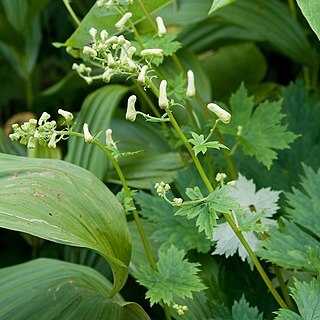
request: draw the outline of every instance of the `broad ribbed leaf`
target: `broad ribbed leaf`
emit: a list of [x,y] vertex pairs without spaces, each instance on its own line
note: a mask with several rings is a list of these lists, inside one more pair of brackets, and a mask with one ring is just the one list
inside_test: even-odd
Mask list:
[[307,20],[313,30],[316,34],[320,41],[320,19],[319,21],[320,13],[320,1],[318,0],[297,0],[297,2],[303,14]]
[[[65,45],[80,49],[89,42],[91,38],[88,32],[91,27],[94,27],[98,30],[106,29],[110,35],[112,34],[119,33],[115,27],[115,23],[123,16],[114,8],[110,10],[106,10],[105,8],[99,8],[95,3],[91,9],[81,22],[79,26],[71,36],[66,42]],[[145,14],[139,4],[138,1],[134,1],[133,5],[128,8],[133,15],[131,20],[135,23],[139,22],[145,19]],[[169,0],[144,0],[143,2],[145,7],[150,13],[157,10],[171,1]]]
[[[109,85],[101,88],[88,95],[84,101],[81,110],[76,119],[76,125],[73,131],[82,132],[83,123],[87,122],[92,134],[96,134],[100,131],[104,131],[109,128],[112,116],[115,110],[123,97],[128,92],[128,87],[120,85]],[[100,149],[93,145],[89,145],[79,138],[71,137],[68,142],[68,153],[65,159],[67,161],[78,165],[94,173],[98,178],[102,179],[104,176],[108,168],[108,160],[105,155]],[[100,136],[100,141],[104,144],[105,137],[104,133]]]
[[112,320],[133,320],[137,319],[146,320],[151,320],[140,306],[134,303],[125,303],[119,294],[112,298],[108,298],[112,289],[112,284],[99,273],[95,270],[85,266],[77,265],[52,259],[38,259],[30,262],[11,267],[5,268],[0,270],[0,285],[3,294],[0,295],[0,318],[20,320],[28,319],[39,320],[69,319],[86,320],[86,319],[95,320],[105,319]]
[[0,154],[0,181],[1,185],[0,198],[0,226],[5,228],[25,232],[52,241],[73,246],[90,248],[99,252],[110,263],[114,277],[114,288],[112,294],[120,290],[126,281],[131,251],[131,245],[124,212],[122,207],[116,198],[102,182],[89,172],[77,166],[59,160],[35,159]]

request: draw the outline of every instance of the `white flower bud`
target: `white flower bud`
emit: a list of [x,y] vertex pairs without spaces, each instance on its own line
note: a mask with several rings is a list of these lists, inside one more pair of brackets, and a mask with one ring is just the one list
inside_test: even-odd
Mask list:
[[96,2],[98,7],[100,8],[104,6],[105,4],[105,0],[97,0],[97,2]]
[[92,48],[88,46],[84,46],[83,50],[83,54],[86,54],[91,56],[92,57],[96,57],[97,55],[97,51]]
[[72,70],[78,70],[79,66],[77,63],[73,63],[72,66]]
[[195,86],[194,75],[193,71],[191,70],[190,69],[187,73],[187,78],[188,82],[187,89],[187,93],[186,91],[187,96],[191,98],[191,97],[195,96],[196,92]]
[[85,76],[85,77],[82,78],[88,83],[86,84],[90,84],[88,85],[92,84],[93,80],[91,77],[89,77]]
[[127,51],[127,54],[129,58],[133,58],[132,57],[136,51],[136,48],[132,46],[131,45]]
[[159,96],[158,103],[160,108],[163,109],[167,108],[169,106],[169,102],[167,98],[166,90],[167,82],[166,80],[162,80],[160,84],[159,91]]
[[124,65],[125,63],[130,71],[134,71],[138,68],[137,67],[134,61],[128,57],[127,57],[124,62]]
[[116,29],[119,30],[119,31],[123,29],[127,21],[132,17],[132,13],[130,12],[126,12],[128,13],[125,13],[122,17],[115,25]]
[[114,44],[118,44],[118,37],[116,36],[111,36],[110,38],[105,41],[106,46],[107,45]]
[[135,103],[137,98],[135,95],[131,95],[128,99],[127,105],[127,109],[125,117],[126,117],[126,119],[132,122],[134,122],[136,118],[137,114],[135,107]]
[[138,76],[137,81],[142,84],[145,84],[147,72],[148,67],[149,66],[145,65],[141,68],[141,70]]
[[36,141],[34,137],[30,137],[28,140],[27,147],[29,149],[35,149],[36,145],[35,144]]
[[90,27],[89,33],[92,38],[95,39],[97,33],[97,29],[96,29],[92,27],[91,29]]
[[216,177],[215,178],[216,181],[219,182],[224,181],[226,178],[228,176],[224,173],[217,173]]
[[51,148],[56,148],[56,138],[57,134],[55,133],[53,133],[48,144],[48,147]]
[[167,31],[166,32],[166,27],[165,27],[162,17],[158,16],[156,19],[157,26],[158,30],[158,36],[161,37],[165,35]]
[[88,124],[86,123],[84,123],[83,127],[84,139],[86,143],[92,143],[94,140],[93,136],[91,135],[89,131]]
[[209,103],[207,106],[207,107],[211,112],[215,113],[218,118],[224,123],[229,123],[231,119],[231,114],[229,113],[225,110],[221,108],[221,107],[214,103]]
[[107,60],[108,66],[112,68],[116,66],[116,63],[112,54],[110,53],[108,53],[107,56]]
[[43,112],[39,120],[38,121],[38,125],[40,126],[50,118],[50,114],[46,113],[48,112]]
[[114,4],[115,1],[113,0],[108,0],[106,4],[106,7],[109,9],[111,9]]
[[237,183],[235,180],[233,180],[228,182],[227,181],[227,185],[231,187],[235,187]]
[[163,50],[161,49],[145,49],[140,52],[142,53],[140,53],[142,57],[152,56],[155,57],[160,57],[160,59],[163,55]]
[[58,115],[59,114],[63,117],[65,118],[66,122],[70,123],[73,119],[74,117],[72,113],[61,109],[59,109],[58,111]]
[[[125,44],[126,42],[126,40],[124,36],[122,35],[121,35],[117,37],[117,43],[121,45]],[[130,43],[129,41],[129,45],[127,45],[129,48]]]
[[174,198],[172,202],[173,202],[174,206],[181,206],[183,202],[183,199],[181,198]]
[[107,129],[106,132],[106,144],[108,147],[112,147],[116,145],[115,144],[112,137],[112,131],[111,129]]
[[100,32],[100,37],[102,41],[108,40],[107,39],[109,35],[108,32],[104,29]]
[[106,83],[110,82],[111,78],[115,73],[115,70],[108,67],[105,70],[105,71],[102,76],[103,81],[108,82]]

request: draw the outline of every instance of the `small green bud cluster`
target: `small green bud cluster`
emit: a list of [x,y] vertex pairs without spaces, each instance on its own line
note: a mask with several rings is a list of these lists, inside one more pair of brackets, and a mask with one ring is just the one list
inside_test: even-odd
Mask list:
[[82,77],[88,84],[91,84],[93,80],[92,79],[91,75],[92,69],[91,67],[87,67],[85,64],[81,63],[82,64],[73,63],[72,68],[73,70],[77,71],[77,72],[81,78]]
[[178,314],[181,315],[185,314],[186,311],[188,311],[188,307],[185,305],[181,305],[175,304],[174,303],[173,308],[176,309]]
[[166,193],[171,189],[170,185],[165,183],[166,182],[161,181],[160,183],[156,183],[154,187],[155,188],[158,195],[160,197],[164,198]]

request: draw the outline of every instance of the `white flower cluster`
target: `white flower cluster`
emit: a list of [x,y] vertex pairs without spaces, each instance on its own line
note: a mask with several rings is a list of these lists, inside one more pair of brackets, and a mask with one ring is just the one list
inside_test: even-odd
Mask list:
[[[19,141],[21,144],[26,145],[28,149],[34,149],[37,143],[42,146],[47,146],[50,148],[56,148],[56,143],[60,141],[64,137],[61,134],[58,139],[55,130],[57,125],[55,120],[48,121],[51,116],[45,111],[41,116],[38,121],[35,119],[31,119],[20,126],[17,124],[12,124],[13,132],[8,136],[12,140]],[[59,108],[58,113],[64,117],[67,125],[70,125],[73,119],[73,115],[70,112],[60,109]]]

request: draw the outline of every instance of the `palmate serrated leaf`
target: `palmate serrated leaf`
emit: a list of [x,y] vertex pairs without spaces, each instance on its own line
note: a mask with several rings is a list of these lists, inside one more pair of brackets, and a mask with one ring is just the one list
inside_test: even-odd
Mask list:
[[208,148],[212,148],[220,150],[220,148],[224,148],[228,149],[227,147],[222,144],[218,141],[211,141],[205,142],[205,139],[203,134],[199,135],[194,132],[191,132],[192,138],[188,140],[190,143],[194,145],[193,149],[196,155],[201,152],[204,154],[206,153]]
[[213,228],[216,224],[218,217],[217,213],[223,213],[228,212],[233,209],[238,208],[238,204],[234,200],[233,198],[228,195],[228,187],[225,186],[221,188],[218,188],[211,193],[205,198],[203,196],[199,188],[198,187],[186,189],[186,195],[191,199],[189,200],[195,201],[203,199],[203,202],[183,206],[174,214],[180,216],[186,216],[187,219],[192,219],[197,217],[196,224],[200,232],[204,231],[205,235],[210,238],[214,237],[213,236]]
[[302,165],[305,172],[305,177],[301,178],[301,183],[303,191],[293,188],[293,193],[287,193],[286,195],[289,201],[289,205],[288,212],[295,222],[310,230],[316,235],[320,238],[320,201],[319,197],[320,175],[320,167],[316,173],[309,167]]
[[[269,233],[269,238],[263,242],[263,248],[258,252],[262,257],[279,265],[285,268],[293,268],[311,271],[318,271],[320,262],[318,252],[320,248],[320,243],[313,235],[319,236],[320,202],[319,195],[320,169],[315,173],[311,168],[304,166],[306,176],[302,179],[302,183],[303,192],[293,188],[293,193],[286,194],[289,200],[288,205],[289,205],[288,212],[293,220],[286,223],[282,230],[275,229],[271,229]],[[303,226],[303,229],[298,226]]]
[[177,216],[174,215],[174,207],[173,207],[162,199],[146,193],[144,192],[139,192],[134,198],[139,206],[141,215],[150,221],[155,229],[151,237],[154,241],[161,244],[160,249],[162,250],[166,250],[173,244],[179,249],[189,250],[191,249],[195,249],[199,252],[207,253],[210,249],[211,245],[210,241],[204,235],[199,233],[193,221],[188,220],[183,217]]
[[295,288],[292,289],[292,296],[296,303],[301,316],[291,311],[282,309],[276,313],[278,313],[276,320],[309,320],[313,320],[320,319],[320,279],[315,277],[310,283],[302,282],[295,280]]
[[135,275],[139,283],[148,289],[146,297],[150,299],[151,306],[152,304],[162,301],[169,305],[174,302],[175,297],[184,298],[192,298],[192,292],[198,292],[206,288],[202,283],[197,273],[199,272],[199,264],[188,262],[184,257],[184,252],[177,249],[172,245],[166,252],[159,251],[159,259],[157,263],[158,270],[156,271],[152,269],[150,265],[145,265],[141,266]]
[[246,300],[244,296],[243,295],[239,301],[235,301],[232,307],[232,319],[235,320],[240,320],[238,319],[245,320],[263,320],[263,315],[259,314],[259,310],[255,307],[250,307],[249,303]]
[[[230,97],[230,105],[232,112],[232,120],[230,124],[222,128],[223,132],[237,137],[243,149],[244,153],[255,158],[269,169],[271,167],[273,160],[277,158],[277,150],[282,150],[288,148],[290,143],[296,139],[297,135],[287,130],[287,126],[280,124],[285,115],[281,113],[282,100],[275,101],[271,102],[267,101],[259,104],[255,110],[253,110],[254,105],[252,96],[250,98],[243,83],[238,90]],[[240,127],[241,134],[238,136],[239,128]]]

